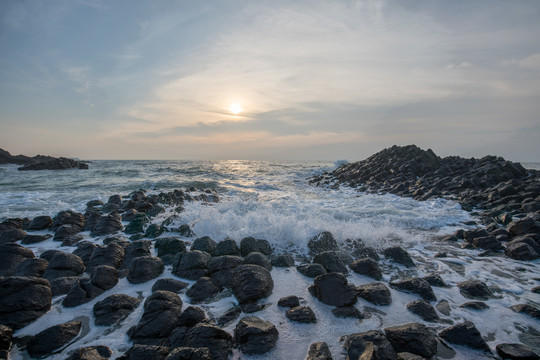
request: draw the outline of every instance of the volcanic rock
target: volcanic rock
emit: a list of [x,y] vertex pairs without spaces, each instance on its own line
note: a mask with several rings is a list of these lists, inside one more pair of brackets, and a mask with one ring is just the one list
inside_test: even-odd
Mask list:
[[49,228],[52,224],[53,223],[53,219],[49,216],[43,215],[45,216],[38,216],[32,219],[32,220],[27,230],[30,231],[36,231],[45,229]]
[[323,265],[319,264],[308,264],[306,265],[300,265],[296,267],[297,270],[304,275],[311,278],[314,278],[320,275],[328,273],[327,272],[327,271]]
[[289,267],[293,267],[295,264],[294,258],[289,254],[279,254],[281,255],[274,256],[271,260],[271,265],[277,267],[285,267],[285,268]]
[[252,237],[246,237],[241,240],[240,247],[241,255],[246,256],[252,252],[260,252],[268,256],[272,254],[272,250],[267,240],[260,239],[256,239]]
[[279,299],[278,304],[278,306],[282,307],[286,307],[290,308],[299,306],[300,304],[299,298],[297,296],[291,295],[289,296],[283,297]]
[[353,271],[359,274],[368,276],[373,278],[376,280],[382,280],[382,272],[376,261],[370,258],[362,258],[357,260],[352,264],[350,266]]
[[346,265],[336,251],[325,251],[321,252],[314,256],[313,262],[323,265],[324,267],[329,273],[334,272],[338,273],[347,274],[348,272]]
[[413,278],[405,280],[396,282],[389,283],[391,287],[406,292],[415,293],[421,296],[424,300],[429,301],[436,301],[436,297],[431,287],[427,281],[420,278]]
[[118,272],[114,267],[106,265],[101,265],[94,268],[94,271],[91,280],[92,284],[104,290],[108,290],[114,287],[118,282],[119,277]]
[[286,311],[286,317],[293,321],[303,323],[316,323],[317,321],[316,317],[313,311],[310,307],[306,306],[297,306],[290,309]]
[[152,287],[152,292],[155,292],[160,290],[173,292],[174,293],[178,293],[182,290],[188,287],[188,284],[179,280],[166,278],[167,279],[160,279],[156,281]]
[[91,233],[93,237],[106,235],[114,233],[123,230],[123,225],[122,225],[120,216],[116,213],[112,213],[101,217],[96,224],[93,229]]
[[309,290],[312,295],[325,304],[335,306],[342,306],[351,305],[357,302],[355,287],[348,283],[347,280],[343,274],[339,273],[328,273],[316,277],[314,281],[314,285],[310,286]]
[[197,324],[187,333],[187,342],[189,347],[200,348],[207,348],[210,350],[213,360],[227,360],[231,351],[232,353],[233,340],[231,335],[225,331],[217,327],[207,324]]
[[415,266],[414,262],[410,256],[407,251],[398,246],[394,246],[396,247],[392,247],[385,249],[383,253],[384,253],[385,257],[389,258],[393,261],[397,263],[401,264],[408,268],[413,267]]
[[164,265],[162,261],[159,257],[144,256],[142,257],[138,257],[133,260],[131,264],[127,278],[130,283],[136,284],[143,283],[150,280],[155,278],[162,274],[164,270]]
[[406,306],[409,311],[421,317],[424,321],[431,322],[435,322],[439,320],[439,317],[431,304],[424,300],[416,300],[406,305]]
[[411,323],[407,324],[389,327],[384,329],[387,337],[394,349],[399,349],[400,352],[408,352],[427,358],[433,357],[437,351],[437,343],[436,336],[427,329],[425,325],[418,323]]
[[220,292],[220,288],[208,277],[202,277],[197,280],[197,282],[190,287],[186,293],[186,294],[190,299],[192,303],[198,303],[203,302],[210,299],[214,296]]
[[84,272],[85,268],[84,264],[81,258],[76,255],[70,253],[58,252],[52,258],[49,262],[46,270],[43,277],[49,280],[59,277],[76,276],[80,275]]
[[217,257],[219,256],[230,255],[236,256],[240,255],[240,250],[235,240],[231,239],[226,239],[217,243],[215,250],[215,254],[213,254]]
[[192,245],[190,249],[191,251],[196,250],[202,251],[211,254],[209,255],[214,255],[217,244],[214,240],[207,236],[203,236],[205,237],[198,238],[194,240]]
[[93,312],[95,319],[95,324],[108,326],[119,322],[128,316],[140,303],[139,299],[123,294],[114,294],[95,304],[93,308]]
[[274,287],[274,283],[270,273],[267,269],[257,265],[247,264],[249,265],[242,265],[236,268],[233,273],[232,290],[235,296],[241,304],[255,301],[266,297],[270,295]]
[[66,307],[75,307],[88,302],[100,295],[105,291],[103,289],[93,285],[90,279],[81,279],[75,282],[74,282],[67,295],[63,300],[62,305]]
[[210,254],[198,250],[194,250],[184,253],[178,254],[173,265],[172,271],[174,275],[191,280],[196,280],[204,276],[208,276],[208,269],[211,258]]
[[356,288],[358,296],[376,305],[390,305],[392,301],[390,290],[382,283],[370,283],[361,285]]
[[320,233],[308,241],[308,247],[311,252],[316,254],[327,251],[335,251],[339,250],[339,246],[331,233],[327,231]]
[[244,264],[252,264],[261,266],[265,268],[270,271],[272,270],[272,266],[270,260],[263,253],[257,252],[251,252],[246,256],[244,260]]
[[242,352],[246,354],[262,354],[271,350],[275,345],[277,341],[279,333],[274,324],[254,316],[247,316],[239,321],[235,328],[234,337],[236,343]]

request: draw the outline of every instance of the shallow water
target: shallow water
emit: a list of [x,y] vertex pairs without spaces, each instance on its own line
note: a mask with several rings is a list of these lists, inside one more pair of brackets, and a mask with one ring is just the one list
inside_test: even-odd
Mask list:
[[[397,244],[406,247],[419,266],[411,270],[381,260],[385,281],[409,276],[423,276],[433,272],[439,273],[452,289],[434,288],[437,298],[448,300],[451,310],[450,316],[439,315],[448,322],[458,323],[466,319],[473,321],[485,337],[489,337],[492,350],[500,342],[520,342],[521,333],[514,322],[531,331],[540,329],[539,324],[525,315],[513,313],[508,306],[525,302],[539,303],[538,295],[530,292],[530,288],[539,285],[540,261],[522,262],[500,257],[478,257],[479,251],[463,250],[453,244],[436,242],[435,238],[465,227],[463,223],[474,219],[456,203],[442,199],[424,202],[388,195],[364,194],[348,188],[333,190],[311,187],[305,178],[334,168],[334,164],[325,162],[199,161],[97,161],[90,164],[90,170],[19,172],[14,165],[0,165],[0,218],[51,215],[66,209],[84,211],[86,202],[95,199],[106,200],[112,194],[125,195],[140,188],[157,192],[189,187],[210,188],[217,190],[221,201],[210,206],[197,202],[186,202],[174,225],[189,224],[197,236],[209,236],[218,241],[230,237],[238,241],[245,236],[268,239],[276,252],[286,251],[295,254],[299,260],[307,253],[307,240],[321,231],[330,231],[340,243],[348,239],[360,239],[378,249]],[[271,305],[255,315],[273,322],[281,333],[275,350],[263,356],[246,356],[236,352],[233,358],[252,359],[304,358],[311,341],[327,341],[336,360],[344,358],[339,336],[410,322],[423,321],[405,309],[406,304],[418,296],[392,290],[393,303],[389,306],[374,306],[360,299],[357,305],[362,311],[367,307],[378,309],[366,320],[338,319],[330,313],[330,307],[317,301],[306,290],[313,281],[292,269],[273,268],[272,274],[275,284],[274,292],[264,301]],[[73,309],[61,307],[62,297],[54,299],[53,309],[35,322],[16,332],[16,336],[33,335],[48,327],[82,316],[89,318],[88,333],[52,359],[63,359],[67,351],[80,347],[99,344],[110,346],[115,352],[113,359],[131,346],[125,332],[142,317],[142,304],[117,328],[111,331],[93,325],[92,305],[110,295],[120,293],[143,298],[149,295],[154,281],[132,286],[124,278],[117,286],[88,303]],[[497,289],[498,299],[487,300],[490,309],[482,312],[458,308],[466,300],[455,286],[458,282],[476,277]],[[302,297],[317,315],[318,323],[314,325],[294,324],[285,317],[285,310],[276,306],[279,297],[293,294]],[[231,296],[200,306],[212,317],[219,317],[237,301]],[[457,354],[449,353],[456,358],[487,357],[464,348],[452,346]],[[58,243],[49,240],[30,246],[37,255],[50,248],[58,248]],[[368,278],[353,273],[347,279],[357,285],[373,281]],[[16,348],[11,352],[14,359],[26,358],[26,353]],[[173,213],[170,209],[152,221],[159,223]],[[450,257],[437,259],[432,256],[439,251],[447,251]],[[160,278],[173,277],[169,266]],[[449,324],[425,324],[439,330]],[[190,299],[181,293],[186,308]],[[232,333],[235,322],[226,329]],[[69,252],[75,248],[61,248]]]

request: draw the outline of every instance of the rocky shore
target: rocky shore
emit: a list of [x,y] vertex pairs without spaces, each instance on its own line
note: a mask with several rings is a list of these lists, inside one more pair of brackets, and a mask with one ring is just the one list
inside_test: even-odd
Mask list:
[[[318,328],[323,333],[338,323],[350,321],[352,331],[339,333],[340,351],[317,339],[301,351],[305,359],[406,359],[459,358],[458,353],[473,358],[540,359],[539,301],[529,301],[540,292],[537,268],[540,240],[539,212],[532,204],[539,200],[538,174],[498,158],[477,161],[455,160],[461,167],[415,147],[391,148],[359,163],[350,164],[311,180],[315,185],[331,187],[345,185],[371,191],[386,191],[423,200],[436,197],[451,197],[474,208],[485,222],[483,227],[465,223],[463,229],[444,239],[433,238],[449,250],[434,254],[428,247],[421,253],[396,245],[384,248],[371,248],[357,238],[338,242],[329,231],[310,238],[302,254],[274,248],[267,240],[250,237],[217,241],[207,236],[198,237],[188,225],[177,222],[186,205],[194,202],[214,207],[221,199],[214,190],[193,188],[153,194],[141,189],[128,195],[111,195],[107,201],[89,200],[84,212],[67,211],[31,218],[12,218],[0,223],[0,358],[7,358],[13,353],[34,358],[83,359],[223,359],[273,355],[289,323],[306,333]],[[475,276],[464,278],[466,263],[457,257],[508,261],[524,278],[508,274],[502,265],[496,276],[510,276],[527,290],[523,292],[502,289]],[[493,308],[516,315],[509,333],[520,333],[519,342],[500,342],[492,333],[482,333],[472,318]],[[84,341],[92,335],[116,333],[127,338],[128,347],[113,348],[98,337]],[[80,309],[75,317],[47,317],[46,328],[24,333],[26,329],[52,313],[61,314]],[[408,321],[381,326],[395,312]],[[217,312],[211,305],[222,302],[229,305]],[[364,331],[353,331],[362,323],[373,324]],[[450,174],[461,172],[469,174],[455,181]],[[292,287],[292,279],[308,286]],[[436,271],[438,265],[449,265],[446,271]],[[444,176],[440,167],[448,167],[451,171]],[[476,185],[457,186],[466,180]],[[456,191],[446,192],[444,182]],[[503,190],[508,185],[516,191]]]
[[12,155],[7,151],[0,149],[0,164],[14,164],[25,165],[17,169],[22,171],[31,170],[62,170],[75,168],[78,169],[87,169],[89,168],[87,163],[74,160],[62,157],[58,158],[49,156],[39,155],[33,157],[29,157],[24,155]]

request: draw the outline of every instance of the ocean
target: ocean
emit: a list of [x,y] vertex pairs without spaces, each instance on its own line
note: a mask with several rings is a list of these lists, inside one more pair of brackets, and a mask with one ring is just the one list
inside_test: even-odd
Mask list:
[[[538,285],[539,261],[521,262],[501,257],[479,257],[480,251],[462,249],[455,244],[443,243],[437,239],[462,228],[469,228],[471,220],[480,222],[454,202],[442,199],[421,202],[388,194],[362,193],[350,188],[330,189],[314,187],[306,180],[312,176],[335,169],[339,162],[309,161],[93,161],[89,170],[44,171],[18,171],[16,165],[0,165],[0,221],[15,217],[53,216],[63,210],[85,211],[87,201],[98,199],[106,202],[109,196],[116,194],[127,196],[130,192],[140,189],[156,193],[193,187],[214,189],[221,199],[218,203],[207,205],[197,202],[186,202],[182,213],[174,220],[176,224],[188,224],[198,237],[209,236],[217,242],[226,238],[238,240],[250,236],[268,240],[276,253],[289,253],[296,257],[298,265],[308,254],[307,241],[321,231],[330,231],[340,244],[349,239],[362,239],[365,244],[381,250],[389,246],[399,245],[407,249],[418,265],[414,270],[406,270],[381,260],[385,282],[408,276],[422,276],[438,272],[452,288],[434,288],[437,299],[447,301],[452,311],[447,315],[439,313],[444,322],[425,324],[438,330],[466,319],[472,320],[486,338],[492,349],[501,342],[519,342],[538,323],[508,309],[509,305],[538,300],[528,289]],[[376,308],[368,319],[337,319],[330,313],[330,307],[319,302],[308,293],[307,288],[314,281],[303,276],[294,269],[273,268],[272,273],[275,284],[274,293],[265,301],[274,305],[254,314],[277,325],[280,335],[276,348],[264,356],[246,356],[235,350],[233,359],[303,359],[311,342],[327,341],[335,359],[344,359],[340,336],[408,322],[423,322],[419,318],[406,310],[405,305],[418,297],[391,289],[393,304]],[[109,329],[92,325],[92,305],[115,292],[144,298],[150,294],[153,281],[133,286],[123,278],[118,285],[87,304],[71,309],[61,306],[62,297],[53,299],[53,309],[35,322],[16,332],[16,336],[34,335],[49,326],[81,317],[86,319],[84,333],[61,354],[55,355],[51,359],[64,359],[66,353],[81,346],[108,345],[114,352],[113,359],[128,349],[131,345],[125,333],[142,315],[142,305],[119,326]],[[459,282],[471,278],[480,279],[497,290],[497,298],[486,301],[490,308],[482,312],[459,308],[465,300],[455,285]],[[313,325],[291,323],[284,315],[284,310],[275,306],[279,297],[296,294],[317,313],[318,323]],[[212,303],[200,305],[209,317],[217,318],[236,303],[234,297],[229,296]],[[444,351],[446,358],[484,358],[484,355],[465,348],[452,346],[453,350]],[[51,240],[28,246],[37,254],[60,245]],[[364,276],[352,273],[348,280],[357,285],[374,281]],[[11,354],[13,359],[29,358],[25,351],[15,348]],[[152,220],[158,224],[172,214],[172,208]],[[434,254],[441,251],[449,252],[447,258],[435,259]],[[173,277],[170,265],[159,278]],[[374,306],[361,300],[357,306],[361,309]],[[186,308],[190,299],[180,294]],[[225,328],[232,334],[235,324]],[[63,247],[62,251],[71,251],[75,248]]]

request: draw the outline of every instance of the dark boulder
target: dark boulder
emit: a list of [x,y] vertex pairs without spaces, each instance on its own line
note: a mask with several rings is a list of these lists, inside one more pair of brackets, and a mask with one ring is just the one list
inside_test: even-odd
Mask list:
[[316,254],[321,253],[327,251],[335,251],[339,250],[339,246],[333,236],[330,232],[325,231],[325,232],[320,233],[314,237],[310,239],[308,243],[308,247],[311,252]]
[[355,287],[347,282],[347,280],[343,274],[337,273],[330,273],[326,274],[320,275],[315,278],[314,283],[309,289],[310,293],[323,303],[334,306],[343,306],[355,304],[357,300]]
[[74,225],[82,229],[85,223],[85,219],[83,214],[71,211],[62,211],[55,216],[52,223],[51,227],[50,227],[52,231],[56,231],[60,226],[65,225]]
[[316,323],[317,321],[316,317],[313,311],[310,307],[306,306],[297,306],[290,309],[286,311],[286,317],[291,320],[296,322],[305,323]]
[[201,348],[183,347],[175,347],[171,352],[166,358],[165,360],[213,360],[209,349],[205,347]]
[[256,239],[252,237],[246,237],[241,240],[240,247],[241,255],[246,256],[252,252],[259,252],[264,254],[268,256],[272,254],[272,250],[267,240],[260,239]]
[[513,259],[518,260],[523,260],[528,261],[537,259],[540,255],[531,245],[525,242],[513,242],[507,244],[507,248],[505,250],[505,255]]
[[159,257],[144,256],[142,257],[138,257],[134,259],[131,264],[127,278],[130,283],[136,284],[143,283],[150,280],[155,278],[162,274],[164,270],[164,265],[162,261]]
[[503,359],[520,360],[536,360],[540,359],[540,356],[534,352],[529,348],[523,344],[515,343],[505,343],[496,345],[496,351],[499,356]]
[[76,276],[72,277],[59,277],[54,279],[50,281],[52,297],[56,297],[56,296],[68,294],[72,286],[77,282],[83,278]]
[[203,236],[205,237],[198,238],[194,240],[190,249],[191,251],[196,250],[202,251],[211,254],[209,255],[214,255],[217,244],[214,240],[207,236]]
[[211,259],[211,255],[205,252],[195,250],[184,253],[178,254],[173,265],[172,271],[174,275],[191,280],[196,280],[203,276],[207,276],[209,271],[208,267]]
[[91,281],[93,285],[98,287],[104,290],[108,290],[114,287],[118,283],[119,277],[118,271],[114,267],[106,265],[102,265],[95,267],[92,276]]
[[49,263],[55,255],[64,253],[63,251],[54,249],[50,249],[45,251],[40,254],[40,258],[47,260]]
[[138,213],[136,210],[132,209],[128,211],[134,212],[136,213],[128,218],[122,219],[125,221],[129,221],[129,224],[125,227],[124,232],[127,234],[131,234],[144,233],[144,228],[146,224],[150,222],[150,220],[145,213]]
[[36,231],[45,229],[49,228],[52,224],[54,220],[49,216],[44,216],[46,215],[42,216],[38,216],[32,219],[32,220],[27,230],[30,231]]
[[206,317],[205,312],[201,309],[197,307],[193,306],[189,306],[182,312],[176,324],[177,326],[181,326],[192,327],[199,323],[205,322],[207,320]]
[[231,239],[226,239],[217,243],[215,250],[215,257],[219,256],[230,255],[236,256],[240,255],[240,250],[235,240]]
[[53,240],[62,242],[63,241],[71,236],[75,235],[82,231],[83,231],[83,229],[76,225],[68,224],[67,224],[59,226],[55,232]]
[[421,317],[424,321],[431,322],[435,322],[439,320],[439,316],[431,304],[424,300],[416,300],[409,303],[405,306],[409,311]]
[[246,256],[244,260],[244,264],[252,264],[261,266],[265,268],[270,271],[272,270],[272,266],[270,261],[267,256],[262,253],[258,252],[251,252]]
[[82,324],[80,321],[72,321],[51,327],[35,335],[27,344],[27,350],[31,357],[39,358],[47,356],[59,351],[66,346],[79,334]]
[[446,288],[449,287],[439,274],[434,273],[421,278],[424,280],[428,282],[430,284],[429,285],[437,287],[442,287]]
[[458,283],[457,285],[459,288],[462,295],[467,298],[472,299],[486,300],[493,297],[493,293],[489,289],[486,284],[481,281],[477,280],[468,280]]
[[375,359],[382,360],[393,360],[397,359],[397,356],[392,345],[383,332],[376,330],[367,331],[367,332],[352,334],[345,337],[344,345],[343,345],[347,353],[349,359],[359,359],[366,349],[366,344],[371,343],[375,346],[374,351],[375,355]]
[[150,240],[136,240],[131,242],[124,248],[125,254],[124,260],[122,265],[122,269],[129,269],[131,266],[134,259],[141,257],[148,256],[152,256],[151,248],[152,244]]
[[184,289],[188,287],[188,284],[184,282],[174,279],[167,278],[163,279],[160,279],[156,281],[152,287],[152,292],[155,292],[160,290],[165,291],[169,291],[174,293],[178,293]]
[[112,325],[119,322],[128,316],[140,303],[139,299],[123,294],[114,294],[96,303],[93,307],[93,312],[95,319],[95,324],[107,326]]
[[93,251],[99,246],[89,241],[83,241],[78,243],[77,242],[76,248],[77,247],[72,253],[80,257],[86,265],[89,261],[91,257],[93,252]]
[[281,254],[276,256],[272,257],[271,262],[272,266],[279,267],[293,267],[295,264],[294,258],[289,254]]
[[28,245],[37,243],[42,242],[51,238],[53,236],[49,234],[45,234],[47,235],[27,235],[21,240],[21,244]]
[[151,345],[147,345],[135,344],[125,353],[121,356],[116,359],[119,360],[165,360],[170,353],[170,349],[167,347]]
[[87,270],[92,274],[94,267],[101,265],[106,265],[111,266],[117,269],[121,268],[122,264],[124,260],[125,252],[124,248],[120,245],[114,242],[106,246],[99,246],[94,249],[90,258],[87,265]]
[[243,264],[244,264],[244,259],[238,256],[227,255],[216,257],[211,259],[209,266],[209,271],[211,275],[212,281],[217,285],[221,287],[232,287],[233,273],[235,268]]
[[293,295],[288,296],[284,297],[283,297],[279,299],[278,304],[278,306],[282,307],[286,307],[290,308],[300,306],[300,301],[298,297]]
[[279,333],[275,325],[268,321],[266,321],[254,316],[247,316],[239,321],[235,328],[234,335],[235,342],[242,352],[246,354],[263,354],[271,350],[275,345],[278,339]]
[[147,228],[144,235],[145,237],[153,239],[158,237],[166,231],[167,231],[167,227],[161,226],[157,224],[152,224],[147,227]]
[[121,217],[116,213],[112,213],[105,216],[103,216],[99,219],[91,232],[92,237],[107,235],[123,230],[123,226],[121,221]]
[[460,305],[460,308],[472,309],[473,310],[482,311],[488,309],[489,307],[486,303],[479,301],[468,301],[470,302],[466,302]]
[[482,337],[479,331],[471,321],[465,321],[465,322],[452,326],[443,330],[439,332],[439,336],[449,342],[454,344],[463,345],[476,349],[482,350],[490,353],[490,349],[488,345]]
[[112,351],[109,347],[105,346],[92,346],[80,348],[71,352],[70,356],[69,356],[64,360],[105,360],[109,359],[112,355]]
[[0,324],[0,358],[4,359],[8,359],[9,357],[9,352],[11,349],[13,337],[13,330],[9,327]]
[[326,342],[317,342],[310,344],[307,355],[305,359],[306,360],[333,360],[330,350]]
[[173,257],[177,254],[186,252],[186,246],[184,242],[178,238],[166,237],[168,238],[160,238],[155,241],[154,246],[158,251],[157,256],[161,258],[168,256]]
[[76,276],[80,275],[84,272],[85,268],[84,264],[81,258],[76,255],[70,253],[58,252],[52,258],[49,262],[46,270],[43,277],[49,280],[59,277]]
[[164,343],[174,328],[181,313],[183,303],[178,295],[167,291],[156,291],[146,299],[144,306],[144,312],[141,319],[137,325],[129,331],[129,335],[135,344],[155,345]]
[[38,170],[56,170],[79,169],[87,169],[89,168],[88,164],[78,161],[71,159],[61,157],[59,158],[55,158],[49,159],[44,162],[40,162],[32,164],[25,165],[18,168],[19,171]]
[[0,298],[0,324],[6,325],[16,330],[21,328],[29,324],[50,310],[52,297],[50,285],[46,279],[34,277],[0,277],[0,292],[2,295]]
[[413,267],[415,266],[414,262],[410,256],[407,251],[406,251],[400,247],[396,246],[397,247],[391,247],[384,250],[384,254],[386,258],[390,258],[392,261],[403,265],[408,268]]
[[347,318],[364,319],[365,317],[360,310],[354,306],[350,305],[348,306],[337,307],[331,310],[332,314],[337,317],[340,318]]
[[209,300],[216,295],[221,291],[219,287],[208,277],[201,277],[187,290],[186,294],[190,299],[192,303],[198,303],[203,302]]
[[510,309],[516,312],[521,313],[527,314],[529,316],[538,319],[540,319],[540,310],[539,308],[529,304],[520,304],[516,305],[510,306]]
[[309,264],[305,265],[300,265],[295,268],[302,274],[308,277],[313,278],[328,273],[324,266],[320,264]]
[[235,296],[240,303],[246,303],[253,302],[266,297],[272,293],[274,286],[273,280],[269,271],[261,266],[247,264],[249,265],[242,265],[236,268],[233,273],[232,290]]
[[348,273],[348,269],[339,254],[335,251],[326,251],[316,254],[313,259],[313,262],[323,265],[327,272],[332,273],[332,272],[346,274]]
[[392,301],[390,290],[382,283],[370,283],[361,285],[356,288],[357,294],[360,297],[376,305],[390,305]]
[[233,339],[231,335],[218,327],[207,324],[197,324],[187,333],[187,343],[189,347],[200,348],[209,348],[213,360],[227,360],[232,351]]
[[38,258],[28,258],[19,264],[15,270],[13,276],[32,277],[41,277],[44,273],[46,269],[48,264],[47,260]]
[[91,279],[81,279],[75,282],[74,282],[67,295],[62,302],[62,305],[66,307],[75,307],[88,302],[100,295],[104,292],[104,290],[92,284]]
[[508,225],[508,229],[509,233],[513,236],[517,236],[540,231],[540,223],[532,217],[528,217],[521,219]]
[[425,358],[430,358],[436,355],[437,349],[437,342],[435,334],[428,330],[425,325],[418,323],[411,323],[407,324],[389,327],[384,329],[387,338],[395,349],[399,349],[400,352],[407,352],[421,356]]
[[382,272],[377,262],[370,258],[361,258],[352,263],[350,267],[353,271],[359,274],[368,276],[377,280],[382,280]]
[[420,295],[424,300],[429,301],[436,301],[436,297],[431,287],[427,281],[420,278],[413,278],[405,280],[396,282],[389,283],[391,287],[402,291],[413,293]]
[[20,229],[11,229],[0,232],[0,244],[15,242],[20,240],[24,238],[27,234],[26,232]]

